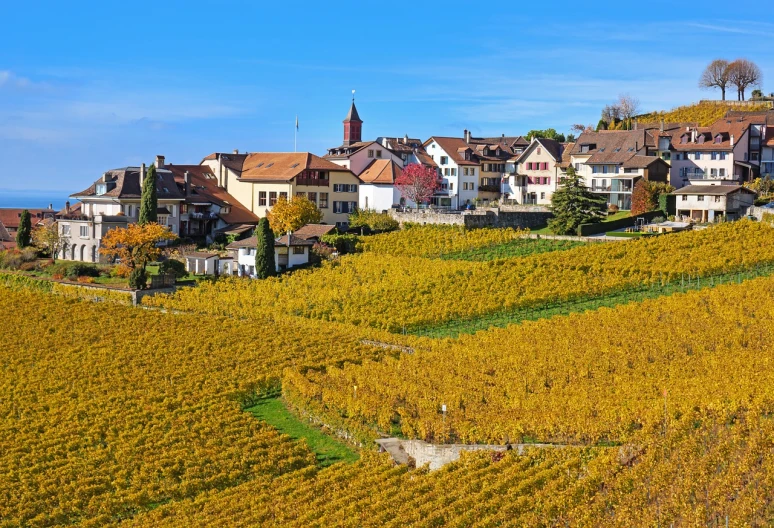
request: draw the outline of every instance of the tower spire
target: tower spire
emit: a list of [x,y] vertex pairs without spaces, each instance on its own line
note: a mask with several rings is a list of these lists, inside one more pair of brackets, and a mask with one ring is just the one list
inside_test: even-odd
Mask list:
[[361,131],[363,122],[360,118],[356,108],[354,98],[355,90],[352,90],[352,102],[348,114],[343,122],[344,126],[344,138],[343,145],[348,146],[361,141]]

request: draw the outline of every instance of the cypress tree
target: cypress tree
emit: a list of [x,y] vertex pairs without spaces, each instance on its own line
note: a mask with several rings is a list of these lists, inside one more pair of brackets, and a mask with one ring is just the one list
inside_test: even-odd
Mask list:
[[30,246],[32,230],[30,214],[28,210],[24,209],[21,214],[19,225],[16,236],[16,243],[18,248],[21,249]]
[[274,236],[267,218],[261,218],[255,231],[255,235],[257,239],[255,263],[255,273],[258,279],[263,279],[276,275],[276,271],[274,255]]
[[573,168],[569,167],[566,176],[552,196],[551,210],[554,216],[548,223],[552,232],[559,235],[576,235],[578,226],[582,224],[600,222],[606,215],[606,199],[590,191],[584,184]]
[[151,165],[148,169],[142,186],[141,205],[138,221],[140,225],[157,222],[157,211],[158,205],[156,183],[157,178],[155,166]]

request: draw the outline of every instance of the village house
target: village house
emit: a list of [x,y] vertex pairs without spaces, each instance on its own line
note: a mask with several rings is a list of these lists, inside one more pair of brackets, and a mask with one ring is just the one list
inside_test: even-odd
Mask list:
[[743,217],[746,213],[748,208],[754,204],[756,193],[745,187],[737,185],[706,184],[704,185],[689,185],[675,191],[676,199],[676,213],[679,218],[702,223],[708,223],[724,220],[734,220]]
[[654,155],[648,155],[647,135],[645,130],[584,132],[579,136],[570,153],[570,163],[566,166],[572,166],[591,191],[604,197],[610,205],[614,205],[623,210],[631,210],[631,196],[635,183],[641,179],[665,183],[669,181],[669,164],[661,158]]
[[[277,272],[308,264],[310,256],[310,251],[315,242],[312,238],[302,238],[292,234],[287,234],[275,240],[275,267]],[[235,275],[242,277],[255,277],[255,260],[257,248],[257,238],[253,236],[248,238],[231,243],[226,247],[232,259],[233,265],[222,270],[222,274]]]
[[235,229],[254,229],[260,218],[218,185],[217,177],[208,165],[178,165],[166,164],[164,168],[171,172],[178,187],[182,192],[184,199],[180,206],[180,213],[178,234],[182,237],[204,237],[208,242],[212,242],[218,234]]
[[280,197],[304,196],[317,205],[323,215],[323,222],[344,229],[348,227],[348,215],[357,208],[360,180],[348,169],[308,152],[290,153],[253,152],[244,154],[211,154],[201,162],[210,168],[227,192],[254,214],[264,218]]
[[509,161],[507,198],[515,200],[521,204],[531,204],[546,205],[551,203],[551,198],[557,187],[559,177],[562,172],[560,166],[566,145],[552,139],[540,138],[534,138],[529,146],[519,155],[512,157]]
[[[2,245],[2,249],[9,249],[15,247],[15,241],[22,213],[26,209],[22,208],[0,208],[0,245]],[[33,229],[46,221],[53,221],[58,213],[53,208],[53,204],[49,204],[48,209],[27,209],[30,215],[31,225]]]
[[359,197],[359,209],[370,210],[380,212],[386,211],[398,204],[406,204],[399,190],[395,185],[403,170],[395,161],[386,159],[373,160],[359,176],[361,182]]
[[[61,254],[62,259],[90,262],[100,262],[99,248],[102,237],[111,229],[125,226],[138,220],[143,182],[148,173],[143,163],[140,167],[129,167],[107,171],[88,188],[69,197],[80,202],[72,209],[68,203],[57,219],[60,233],[68,239],[68,248]],[[172,172],[164,168],[164,156],[156,156],[156,187],[158,203],[157,214],[159,224],[166,226],[176,235],[179,231],[180,210],[185,198],[175,181]]]
[[506,171],[508,162],[517,153],[521,153],[525,147],[525,141],[521,136],[515,137],[502,136],[498,137],[473,137],[470,131],[464,129],[462,138],[433,136],[424,143],[425,151],[438,166],[438,172],[441,179],[441,188],[431,200],[432,205],[456,208],[463,208],[478,201],[489,203],[500,198],[508,175]]
[[677,188],[687,185],[704,185],[739,184],[753,179],[759,171],[761,141],[760,134],[762,128],[759,123],[755,123],[756,141],[754,154],[751,156],[752,141],[751,132],[753,128],[750,117],[722,118],[708,127],[689,126],[672,130],[669,134],[671,157],[671,184]]

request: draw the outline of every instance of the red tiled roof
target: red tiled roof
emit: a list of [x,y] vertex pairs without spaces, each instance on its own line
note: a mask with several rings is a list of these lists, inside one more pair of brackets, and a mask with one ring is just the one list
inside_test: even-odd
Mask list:
[[289,181],[305,170],[317,170],[343,172],[351,172],[350,170],[308,152],[299,153],[251,153],[245,160],[240,179],[246,181]]
[[294,236],[303,239],[308,240],[314,238],[318,238],[335,230],[335,225],[319,224],[308,224],[303,226],[293,233]]
[[[10,231],[17,231],[21,214],[24,208],[0,208],[0,222]],[[27,209],[31,217],[31,222],[33,227],[48,217],[52,217],[57,213],[53,210],[49,209]]]
[[371,162],[361,173],[359,177],[363,183],[378,184],[394,184],[397,179],[402,175],[402,169],[396,163],[388,159],[379,159]]
[[257,224],[260,218],[238,201],[224,189],[218,185],[216,177],[208,166],[202,165],[169,165],[165,167],[171,171],[177,184],[181,187],[183,195],[185,195],[185,173],[188,172],[191,180],[191,196],[185,196],[187,203],[197,199],[204,200],[222,207],[227,204],[231,207],[229,213],[219,213],[220,217],[229,224]]
[[[728,151],[734,148],[731,144],[731,136],[734,136],[734,145],[738,144],[744,134],[748,131],[751,124],[758,124],[758,120],[748,116],[723,118],[718,120],[708,127],[686,127],[672,130],[668,133],[671,137],[671,146],[678,151],[713,151],[724,150]],[[693,129],[697,132],[696,142],[691,141]],[[704,135],[704,142],[699,144],[698,139]],[[716,143],[715,138],[720,134],[720,142]],[[686,142],[682,143],[682,136],[686,136]]]

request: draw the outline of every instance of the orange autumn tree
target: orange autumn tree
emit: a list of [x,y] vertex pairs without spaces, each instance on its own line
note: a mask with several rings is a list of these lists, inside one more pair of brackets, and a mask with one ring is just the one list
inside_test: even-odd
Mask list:
[[177,238],[167,227],[154,223],[143,224],[131,224],[126,228],[116,228],[108,231],[102,239],[100,253],[110,258],[121,260],[117,270],[119,276],[127,276],[138,267],[144,271],[147,264],[158,259],[162,249],[157,245],[163,240],[173,240]]
[[323,215],[314,203],[305,197],[296,195],[289,202],[284,196],[280,196],[276,203],[267,214],[270,226],[275,235],[280,236],[290,231],[293,232],[305,225],[319,223],[322,221]]

